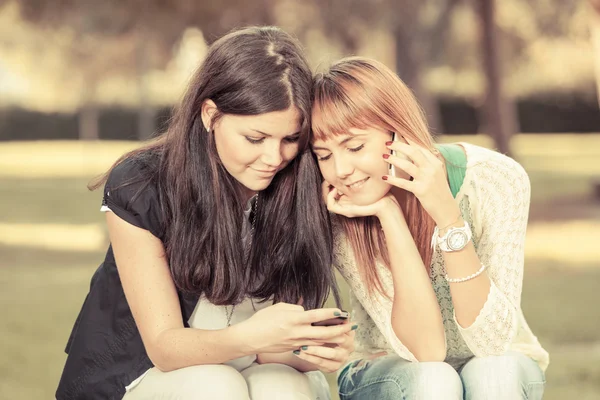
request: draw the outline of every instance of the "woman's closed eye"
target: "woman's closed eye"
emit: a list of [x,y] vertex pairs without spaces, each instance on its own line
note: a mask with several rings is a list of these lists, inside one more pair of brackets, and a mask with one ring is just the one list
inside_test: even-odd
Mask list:
[[352,148],[348,148],[349,151],[353,152],[357,152],[364,148],[365,145],[364,144],[360,144],[362,145]]
[[[254,144],[260,144],[264,142],[265,138],[265,137],[260,138],[248,136],[245,136],[246,140],[251,143]],[[296,136],[287,137],[282,140],[287,143],[295,143],[299,141],[300,136],[296,134]]]
[[253,144],[259,144],[263,142],[264,142],[265,137],[259,138],[247,136],[244,136],[248,142],[252,143]]
[[[357,152],[363,149],[365,145],[366,144],[362,144],[356,147],[351,147],[347,148],[348,151],[353,152]],[[322,161],[321,162],[329,160],[331,157],[332,153],[331,153],[326,156],[321,156],[317,154],[317,157],[318,161]]]
[[284,141],[288,143],[295,143],[299,141],[300,135],[293,135],[295,136],[291,136],[284,138]]

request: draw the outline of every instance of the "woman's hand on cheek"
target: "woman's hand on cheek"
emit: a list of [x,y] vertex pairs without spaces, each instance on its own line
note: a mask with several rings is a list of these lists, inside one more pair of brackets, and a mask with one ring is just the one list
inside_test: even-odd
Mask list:
[[388,192],[383,198],[374,203],[366,205],[357,205],[347,196],[326,181],[323,181],[323,194],[327,207],[330,212],[350,218],[369,216],[376,216],[391,207],[394,208],[399,208],[399,204],[391,193]]
[[444,224],[449,217],[453,221],[459,213],[458,207],[452,196],[447,180],[443,162],[428,150],[407,139],[407,144],[396,140],[386,147],[406,157],[384,155],[385,161],[408,174],[413,180],[388,175],[384,176],[386,182],[399,188],[413,193],[418,199],[423,207],[438,224]]

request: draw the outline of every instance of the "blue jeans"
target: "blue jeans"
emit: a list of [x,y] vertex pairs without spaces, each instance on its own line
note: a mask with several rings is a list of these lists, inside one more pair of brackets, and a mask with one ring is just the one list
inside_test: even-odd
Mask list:
[[414,363],[393,355],[383,356],[370,361],[360,360],[354,361],[338,376],[339,393],[341,400],[398,400],[402,399],[419,400],[433,399],[438,400],[517,400],[521,399],[534,400],[542,399],[545,383],[545,376],[536,362],[521,353],[510,352],[506,355],[471,359],[458,371],[445,362],[428,362]]

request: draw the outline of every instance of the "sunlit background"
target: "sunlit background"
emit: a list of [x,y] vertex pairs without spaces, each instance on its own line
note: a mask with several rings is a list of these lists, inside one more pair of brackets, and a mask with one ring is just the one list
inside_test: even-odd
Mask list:
[[600,129],[596,77],[600,77],[600,1],[534,0],[221,0],[217,2],[186,0],[30,0],[14,1],[0,0],[0,310],[0,399],[52,399],[65,360],[64,345],[89,286],[90,277],[104,257],[108,242],[103,217],[99,211],[101,194],[86,190],[86,182],[110,166],[117,157],[163,129],[172,107],[181,96],[191,72],[200,64],[211,41],[236,26],[273,24],[295,34],[305,46],[311,64],[316,70],[343,56],[353,54],[374,57],[396,70],[418,96],[440,141],[469,141],[508,153],[524,165],[532,180],[532,201],[527,239],[523,308],[530,325],[551,356],[545,399],[600,399],[600,189]]

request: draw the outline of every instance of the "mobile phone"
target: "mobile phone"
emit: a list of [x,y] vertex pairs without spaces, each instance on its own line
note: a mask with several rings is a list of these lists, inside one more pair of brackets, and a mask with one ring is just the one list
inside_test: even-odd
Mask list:
[[[394,165],[390,164],[389,165],[389,175],[395,177],[396,175],[396,168]],[[392,132],[392,141],[393,143],[396,139],[396,132]],[[396,152],[393,150],[390,151],[390,152],[392,156],[396,156]]]
[[341,316],[337,317],[313,323],[311,324],[314,326],[331,326],[343,324],[347,319],[347,317]]

